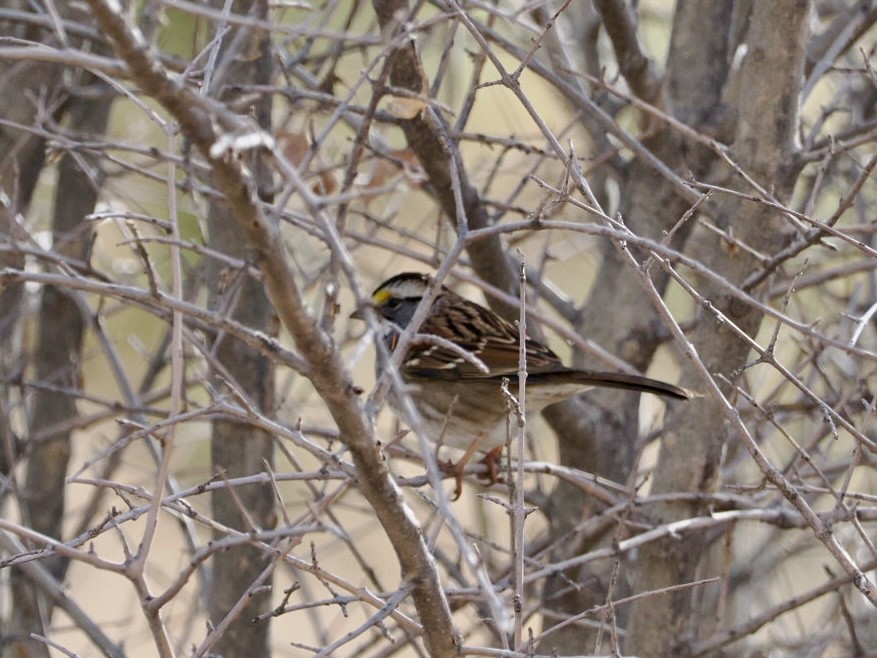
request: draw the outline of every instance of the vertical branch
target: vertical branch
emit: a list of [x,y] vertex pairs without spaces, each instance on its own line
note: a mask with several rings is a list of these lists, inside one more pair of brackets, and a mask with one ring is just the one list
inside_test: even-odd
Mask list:
[[515,592],[515,632],[514,647],[516,651],[524,651],[523,640],[524,569],[524,563],[526,550],[524,529],[526,517],[524,493],[524,471],[526,436],[526,383],[527,377],[526,270],[523,256],[520,263],[519,280],[519,291],[520,307],[518,323],[519,335],[519,356],[517,413],[518,437],[515,443],[517,450],[516,458],[517,468],[515,484],[516,497],[513,506],[513,561]]
[[[793,148],[798,119],[797,99],[803,79],[803,68],[811,6],[807,0],[780,0],[755,5],[747,40],[749,51],[741,72],[745,97],[741,98],[741,114],[733,149],[738,165],[759,180],[770,180],[781,199],[790,196],[795,167]],[[708,492],[716,488],[725,433],[724,401],[696,401],[681,413],[671,413],[654,478],[653,491],[660,493],[675,491]],[[635,602],[631,610],[632,628],[627,650],[647,656],[667,655],[687,633],[692,601],[689,593],[677,592],[665,597]],[[639,591],[649,591],[692,580],[701,561],[702,541],[685,542],[663,541],[646,548],[636,566],[636,583]],[[719,225],[729,227],[752,250],[771,255],[782,249],[789,235],[789,225],[783,214],[733,197],[720,207]],[[730,380],[746,362],[751,347],[734,336],[727,323],[718,322],[708,311],[701,318],[691,339],[709,373],[721,373]],[[750,251],[729,249],[719,236],[713,236],[711,268],[738,286],[757,264]],[[707,296],[734,326],[753,336],[758,330],[762,316],[760,309],[735,303],[727,290],[707,285]],[[697,504],[673,503],[655,506],[655,518],[664,522],[697,514]],[[771,34],[776,25],[786,25],[788,39],[780,46]]]
[[[708,124],[721,107],[722,89],[728,68],[726,23],[732,8],[730,3],[682,3],[676,8],[661,102],[670,114],[697,127]],[[616,354],[642,372],[649,368],[662,341],[659,316],[639,285],[629,254],[607,240],[601,246],[601,259],[594,283],[575,323],[576,332]],[[560,440],[560,463],[592,472],[616,481],[626,481],[632,469],[639,426],[639,405],[631,402],[628,396],[606,391],[591,391],[585,396],[592,404],[569,402],[549,408],[544,414]],[[657,239],[679,222],[692,205],[665,176],[661,175],[643,158],[635,158],[621,171],[619,213],[625,225],[636,235]],[[658,119],[644,115],[644,146],[673,172],[706,175],[716,158],[708,149],[689,141]],[[547,581],[546,601],[561,591],[566,592],[556,606],[570,613],[604,602],[612,571],[608,565],[597,564]],[[552,494],[549,517],[554,534],[564,535],[578,523],[584,510],[596,514],[603,505],[562,482]],[[609,528],[606,534],[580,546],[571,541],[557,547],[556,560],[612,542]],[[559,650],[574,650],[582,641],[579,629],[565,628],[552,638],[552,646]],[[601,2],[600,7],[614,10],[603,18],[614,24],[605,28],[612,34],[632,30],[632,21],[618,15],[617,3]],[[681,248],[696,224],[691,220],[672,233],[671,244]],[[590,587],[571,592],[565,582],[568,577],[593,583]],[[661,294],[669,281],[661,271],[652,273]],[[616,49],[630,54],[631,45],[615,41]],[[638,261],[645,258],[643,251],[631,250]],[[622,625],[629,609],[618,609]],[[715,38],[699,38],[702,29]],[[583,356],[579,365],[588,366]]]
[[[34,367],[38,381],[49,385],[52,389],[40,391],[34,397],[30,430],[34,435],[45,429],[65,425],[77,416],[76,396],[81,387],[82,346],[86,323],[75,300],[61,287],[47,286],[43,288],[39,309],[37,341],[34,350]],[[91,159],[73,152],[67,152],[61,157],[52,222],[53,249],[58,253],[82,263],[88,263],[91,255],[93,236],[90,224],[84,217],[94,211],[103,177]],[[24,514],[33,530],[60,539],[65,515],[67,491],[66,480],[72,430],[58,432],[32,446],[27,467],[24,501]],[[70,107],[70,126],[84,134],[99,136],[105,132],[111,105],[104,99],[77,99]],[[14,611],[19,617],[13,621],[13,627],[45,634],[36,606],[30,608],[25,602],[35,602],[28,586],[22,583],[14,595],[20,604]],[[49,571],[60,582],[66,573],[67,561],[57,556],[45,564]],[[45,651],[45,645],[40,645],[35,651]]]
[[[269,620],[254,625],[250,620],[266,613],[271,608],[271,555],[255,546],[240,546],[218,553],[213,560],[213,574],[209,602],[211,622],[227,624],[214,649],[224,655],[267,655],[270,651]],[[272,45],[268,31],[251,27],[228,29],[221,23],[217,27],[219,39],[211,57],[212,66],[208,70],[212,93],[226,103],[240,102],[232,87],[267,85],[272,79]],[[273,308],[263,285],[245,270],[234,270],[212,258],[206,265],[210,304],[246,326],[258,329],[268,335],[277,335]],[[214,371],[214,387],[221,392],[230,385],[262,412],[275,408],[275,366],[272,359],[218,331],[212,344],[226,377],[233,377],[233,382],[224,382]],[[269,434],[229,420],[215,420],[212,425],[211,453],[213,472],[221,478],[233,478],[261,472],[273,465],[273,440]],[[267,484],[217,491],[212,495],[213,517],[225,526],[246,532],[272,528],[278,522],[273,489]],[[252,249],[241,237],[233,212],[222,199],[212,199],[208,211],[209,246],[214,250],[248,263],[255,258]],[[259,199],[266,202],[271,200],[273,181],[272,173],[258,153],[245,156]],[[246,110],[267,133],[271,128],[271,96],[266,94],[257,97]],[[239,11],[267,21],[268,5],[261,0],[250,0],[235,7]],[[247,598],[245,607],[239,601],[259,577],[267,584]],[[231,620],[226,617],[233,611],[236,615]]]

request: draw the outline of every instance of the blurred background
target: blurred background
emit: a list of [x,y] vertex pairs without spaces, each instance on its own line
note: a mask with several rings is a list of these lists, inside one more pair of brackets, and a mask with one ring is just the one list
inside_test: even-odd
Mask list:
[[[423,656],[440,654],[429,638],[451,634],[462,655],[875,656],[875,3],[865,0],[739,0],[733,2],[401,0],[292,2],[147,0],[125,4],[118,18],[142,36],[143,52],[173,85],[154,87],[133,63],[138,39],[110,29],[101,2],[14,2],[0,9],[0,642],[3,656]],[[592,391],[526,419],[526,475],[488,486],[470,469],[461,498],[450,505],[427,481],[425,463],[459,456],[447,448],[434,455],[383,403],[367,324],[347,319],[380,282],[401,271],[438,273],[443,284],[515,322],[521,315],[521,270],[529,335],[547,342],[568,365],[654,376],[696,392],[685,404],[617,391]],[[415,583],[400,572],[401,548],[368,491],[380,473],[364,470],[353,440],[338,429],[338,404],[347,404],[373,423],[372,446],[400,487],[401,499],[391,502],[422,528],[423,556],[433,555],[437,600],[447,600],[451,624],[423,618]],[[224,161],[238,172],[256,213],[273,227],[301,301],[293,326],[219,172]],[[320,384],[314,370],[347,372],[353,385],[339,403]],[[312,327],[335,360],[324,360],[303,341],[301,326]],[[525,543],[514,548],[516,491],[523,490]]]

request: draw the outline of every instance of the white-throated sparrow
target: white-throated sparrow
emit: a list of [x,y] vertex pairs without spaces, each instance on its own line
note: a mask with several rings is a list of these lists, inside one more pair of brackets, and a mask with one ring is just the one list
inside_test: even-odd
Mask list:
[[[400,373],[421,416],[430,440],[467,451],[467,458],[476,449],[487,452],[505,445],[508,407],[500,386],[505,377],[516,392],[519,363],[519,333],[516,327],[488,309],[441,287],[417,335],[437,336],[458,346],[459,352],[429,340],[413,340],[400,366]],[[541,342],[527,338],[526,414],[531,414],[589,388],[606,387],[643,391],[670,398],[687,399],[691,393],[675,385],[637,375],[566,368],[553,351]],[[408,272],[396,275],[378,286],[371,297],[371,304],[382,326],[384,343],[392,353],[400,334],[408,325],[431,281],[428,275]],[[388,400],[395,412],[399,410],[398,397],[391,391]],[[355,310],[351,317],[363,319],[365,307]],[[380,376],[382,365],[378,358],[377,370]],[[470,353],[475,359],[465,358],[464,353]],[[488,370],[483,371],[478,361]]]

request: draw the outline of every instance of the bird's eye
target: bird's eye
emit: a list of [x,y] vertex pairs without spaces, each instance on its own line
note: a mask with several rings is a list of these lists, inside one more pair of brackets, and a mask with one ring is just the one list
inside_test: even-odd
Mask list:
[[387,300],[385,305],[389,310],[393,310],[398,308],[401,304],[402,300],[399,298],[391,298]]

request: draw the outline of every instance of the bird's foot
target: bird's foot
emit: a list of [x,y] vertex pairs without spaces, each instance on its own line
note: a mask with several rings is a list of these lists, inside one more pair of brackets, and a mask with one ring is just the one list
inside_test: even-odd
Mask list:
[[[476,451],[482,437],[478,437],[469,447],[461,458],[456,462],[449,460],[439,463],[440,468],[443,473],[454,476],[455,486],[452,502],[458,500],[462,492],[464,471]],[[479,474],[479,478],[484,479],[491,485],[501,481],[498,465],[502,450],[502,446],[497,446],[488,451],[478,463],[487,466],[487,474]]]

